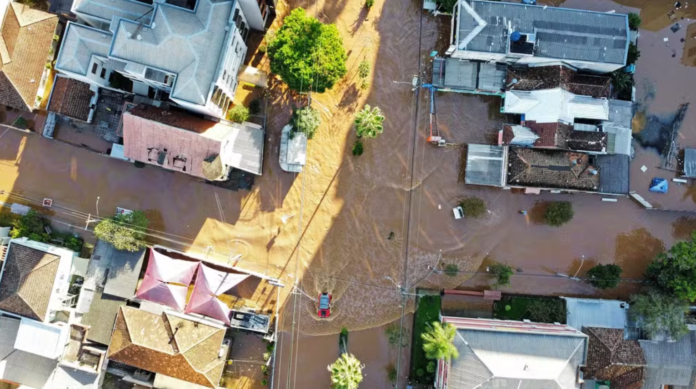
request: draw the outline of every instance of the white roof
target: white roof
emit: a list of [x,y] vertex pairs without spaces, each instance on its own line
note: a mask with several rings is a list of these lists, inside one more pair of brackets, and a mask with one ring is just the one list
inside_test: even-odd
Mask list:
[[105,58],[107,57],[110,45],[113,37],[110,33],[71,22],[69,22],[63,38],[63,42],[56,63],[56,69],[60,71],[65,71],[87,76],[89,69],[89,65],[93,56],[96,55]]
[[306,135],[303,133],[295,133],[293,138],[288,140],[287,163],[290,164],[305,165],[306,163],[307,144],[308,140]]
[[535,121],[539,123],[552,123],[561,120],[572,124],[576,118],[602,120],[607,120],[609,113],[608,100],[576,95],[560,88],[549,89],[530,91],[508,91],[505,96],[504,109],[506,113],[525,114],[525,120]]
[[56,359],[62,355],[67,339],[67,328],[40,322],[34,320],[22,318],[17,334],[14,346],[15,349],[23,351],[50,359]]
[[625,328],[629,306],[627,302],[613,300],[567,298],[563,297],[566,301],[567,315],[567,324],[572,327],[581,330],[585,327],[595,327],[621,329]]
[[55,374],[51,382],[51,389],[98,389],[98,381],[99,375],[82,370],[60,365],[55,371]]
[[18,333],[20,325],[20,320],[4,316],[0,316],[0,380],[12,382],[38,389],[51,389],[51,384],[50,379],[57,365],[57,361],[15,349],[14,346]]
[[608,140],[607,144],[609,153],[618,154],[631,155],[632,130],[628,128],[614,126],[612,125],[604,125],[603,129],[608,135]]
[[120,0],[74,0],[71,10],[75,13],[80,13],[106,21],[110,22],[113,17],[135,20],[141,17],[147,21],[153,6],[140,1]]

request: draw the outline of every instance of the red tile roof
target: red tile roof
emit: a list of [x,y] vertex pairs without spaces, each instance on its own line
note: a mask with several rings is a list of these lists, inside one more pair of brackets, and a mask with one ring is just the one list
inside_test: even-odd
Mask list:
[[90,106],[91,99],[94,94],[90,89],[90,85],[86,83],[73,79],[65,77],[56,77],[50,99],[48,110],[68,117],[86,122],[89,118]]

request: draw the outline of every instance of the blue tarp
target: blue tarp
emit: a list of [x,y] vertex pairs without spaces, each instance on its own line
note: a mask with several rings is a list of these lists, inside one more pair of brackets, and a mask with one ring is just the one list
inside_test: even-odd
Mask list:
[[653,192],[662,193],[667,193],[668,191],[668,182],[666,179],[660,178],[653,178],[653,179],[650,186],[649,191]]

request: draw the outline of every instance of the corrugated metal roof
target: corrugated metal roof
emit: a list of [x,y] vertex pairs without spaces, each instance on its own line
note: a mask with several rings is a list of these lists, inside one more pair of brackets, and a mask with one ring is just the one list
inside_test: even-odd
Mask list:
[[478,62],[465,61],[452,58],[448,58],[445,63],[445,73],[444,82],[445,86],[458,89],[464,89],[475,90],[477,85],[478,69]]
[[599,192],[603,193],[620,194],[628,194],[629,190],[629,171],[630,155],[615,154],[613,155],[603,155],[597,156],[596,164],[599,169]]
[[231,131],[222,142],[222,146],[220,156],[224,164],[239,169],[258,175],[262,174],[264,142],[264,132],[261,126],[247,122],[241,124],[233,123]]
[[99,378],[99,374],[93,374],[85,371],[64,366],[58,366],[53,377],[51,389],[97,389],[98,385],[97,379]]
[[626,15],[605,13],[544,6],[535,6],[511,3],[470,0],[460,2],[458,33],[458,48],[462,50],[497,53],[506,53],[508,48],[508,25],[514,31],[525,33],[536,34],[535,56],[565,60],[578,60],[603,63],[625,64],[629,35]]
[[568,298],[562,297],[566,300],[567,318],[567,324],[581,331],[585,327],[596,327],[620,329],[624,329],[627,320],[628,304],[622,301],[614,300],[588,299]]
[[648,389],[657,389],[666,385],[685,386],[693,387],[693,377],[696,370],[696,331],[690,331],[689,334],[684,336],[675,342],[661,341],[640,340],[639,342],[645,354],[647,365],[645,380],[643,388]]
[[611,126],[605,125],[602,130],[608,134],[607,152],[611,154],[616,154],[631,155],[631,151],[632,131],[628,128]]
[[559,88],[528,91],[509,91],[505,93],[504,110],[507,113],[524,114],[527,121],[534,121],[538,123],[552,123],[561,120],[572,124],[576,118],[600,120],[606,120],[608,116],[608,100],[603,98],[597,99],[587,96],[579,96]]
[[491,63],[482,63],[479,68],[478,83],[478,89],[486,91],[502,91],[505,85],[505,79],[507,71],[507,66],[503,64]]
[[14,349],[14,344],[19,330],[20,320],[8,317],[0,316],[0,380],[22,384],[34,388],[42,388],[47,384],[57,365],[57,361]]
[[505,157],[507,148],[500,146],[480,145],[476,144],[468,144],[466,172],[465,177],[465,183],[475,185],[483,185],[500,187],[504,186],[504,181],[506,174]]
[[608,120],[604,121],[603,124],[632,129],[632,122],[634,107],[634,102],[611,99],[608,102]]
[[688,177],[696,177],[696,149],[688,148],[685,149],[684,164],[684,175]]
[[135,252],[121,251],[114,248],[114,246],[104,241],[98,240],[93,256],[99,256],[101,261],[95,261],[107,266],[108,270],[103,293],[114,296],[129,299],[133,297],[145,256],[145,250],[140,250]]

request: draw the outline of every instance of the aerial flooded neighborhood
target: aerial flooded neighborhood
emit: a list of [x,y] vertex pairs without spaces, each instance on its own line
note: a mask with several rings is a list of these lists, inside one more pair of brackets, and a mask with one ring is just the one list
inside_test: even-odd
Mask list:
[[0,389],[265,389],[695,389],[696,385],[696,108],[696,12],[696,2],[666,0],[7,0],[0,4]]

